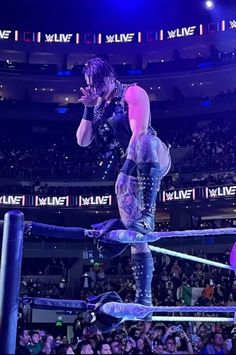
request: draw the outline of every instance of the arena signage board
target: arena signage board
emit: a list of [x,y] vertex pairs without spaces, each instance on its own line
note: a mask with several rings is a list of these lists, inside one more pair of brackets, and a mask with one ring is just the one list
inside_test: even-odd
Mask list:
[[15,196],[13,195],[4,195],[0,196],[0,205],[9,205],[24,206],[25,204],[25,196],[19,195]]
[[220,186],[212,188],[208,187],[207,186],[205,190],[206,196],[206,198],[219,198],[228,197],[232,197],[236,196],[236,185],[232,186]]
[[100,205],[107,206],[111,206],[112,204],[112,196],[110,195],[105,195],[101,196],[93,196],[87,197],[79,196],[78,200],[79,204],[79,206],[102,206]]
[[187,37],[195,35],[196,30],[197,26],[192,26],[188,27],[178,28],[174,30],[168,30],[167,33],[167,39],[172,39],[176,38]]
[[56,207],[63,206],[69,206],[69,196],[62,196],[58,197],[52,196],[43,197],[35,196],[35,206],[41,206],[39,207],[50,206],[58,206]]
[[[11,30],[5,29],[0,30],[0,40],[13,40],[19,42],[57,43],[69,44],[72,43],[79,44],[81,43],[86,45],[93,44],[131,43],[141,43],[146,37],[146,42],[151,42],[155,41],[189,37],[197,35],[204,35],[217,32],[236,29],[236,19],[229,20],[227,19],[222,19],[221,21],[190,26],[180,27],[172,29],[156,29],[148,32],[116,33],[111,34],[93,33],[46,33],[39,32]],[[84,40],[79,40],[84,37]]]
[[73,35],[74,34],[66,34],[60,33],[62,34],[53,33],[55,34],[45,34],[45,42],[48,43],[71,43],[71,42]]
[[134,38],[135,34],[136,33],[128,33],[124,34],[120,34],[106,35],[106,43],[110,43],[108,44],[115,43],[123,43],[132,42]]
[[195,200],[195,190],[194,188],[192,189],[185,189],[169,191],[163,191],[162,196],[163,203],[164,202],[169,202],[181,200],[183,201],[186,200]]

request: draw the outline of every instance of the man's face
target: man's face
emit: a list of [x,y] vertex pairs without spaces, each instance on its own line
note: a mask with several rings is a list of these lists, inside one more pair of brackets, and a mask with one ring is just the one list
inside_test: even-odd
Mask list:
[[112,354],[121,354],[123,353],[123,349],[121,343],[116,341],[115,341],[111,343],[111,346]]
[[93,355],[94,353],[92,348],[90,344],[86,344],[88,345],[84,345],[81,350],[81,355]]
[[105,99],[106,97],[109,93],[110,83],[110,79],[106,77],[98,83],[94,83],[93,78],[92,76],[85,75],[85,79],[88,87],[92,88],[90,89],[95,89],[96,91],[97,96],[101,97],[101,98]]
[[26,345],[28,344],[30,340],[30,336],[28,330],[24,330],[24,332],[22,336],[20,336],[20,340]]
[[169,352],[174,352],[175,350],[175,344],[173,339],[168,339],[166,343],[166,350]]
[[214,341],[215,345],[222,346],[224,342],[224,340],[221,334],[216,334],[214,338]]
[[100,354],[104,355],[107,354],[112,354],[110,345],[108,344],[103,344],[102,346],[102,350],[101,348]]
[[144,349],[144,340],[141,338],[139,338],[136,343],[137,349],[142,350]]
[[40,339],[40,338],[38,333],[34,333],[31,337],[32,342],[35,344],[39,343]]

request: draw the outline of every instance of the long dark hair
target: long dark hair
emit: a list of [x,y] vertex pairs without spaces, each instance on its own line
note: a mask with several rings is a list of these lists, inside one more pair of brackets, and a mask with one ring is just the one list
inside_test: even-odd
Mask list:
[[94,57],[96,58],[92,58],[85,63],[85,67],[83,68],[83,72],[84,76],[85,74],[92,77],[94,86],[101,84],[103,81],[105,77],[111,77],[115,79],[116,79],[116,75],[114,70],[110,63],[106,60],[100,57]]

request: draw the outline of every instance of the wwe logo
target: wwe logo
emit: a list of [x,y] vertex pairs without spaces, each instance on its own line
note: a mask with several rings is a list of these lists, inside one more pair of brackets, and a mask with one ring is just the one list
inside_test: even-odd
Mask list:
[[45,34],[46,39],[45,42],[50,43],[54,42],[54,35],[52,34]]
[[39,205],[44,206],[46,206],[48,201],[48,198],[40,198],[39,201]]
[[231,20],[233,21],[230,21],[230,29],[236,29],[236,21],[235,20]]
[[172,39],[176,37],[176,30],[172,30],[174,31],[168,31],[168,39]]
[[115,39],[115,35],[106,35],[106,43],[113,43]]
[[174,199],[174,192],[166,192],[166,200],[169,201]]
[[86,198],[83,198],[83,205],[89,205],[90,203],[91,198],[90,197],[88,198],[84,197]]
[[210,198],[214,198],[218,196],[217,195],[218,189],[210,189],[208,190],[209,192]]

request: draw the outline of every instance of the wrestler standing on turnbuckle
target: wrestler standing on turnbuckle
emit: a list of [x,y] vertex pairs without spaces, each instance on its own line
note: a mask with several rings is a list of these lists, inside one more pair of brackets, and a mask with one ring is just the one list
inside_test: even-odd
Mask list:
[[[150,103],[146,90],[135,84],[123,84],[117,80],[114,70],[108,62],[101,58],[92,58],[85,65],[83,72],[88,86],[80,89],[83,94],[79,101],[84,104],[84,114],[76,133],[77,141],[80,146],[86,147],[91,143],[95,136],[99,136],[108,144],[114,143],[118,151],[125,153],[120,158],[125,160],[116,180],[115,188],[121,220],[111,220],[92,226],[103,231],[115,229],[129,229],[145,234],[153,231],[155,226],[155,215],[157,194],[160,189],[161,179],[168,173],[171,163],[169,150],[166,146],[157,136],[156,132],[151,126]],[[152,304],[152,297],[151,288],[153,272],[153,259],[148,244],[131,244],[132,267],[136,285],[136,293],[135,302],[148,306]],[[126,246],[118,245],[123,251]]]

